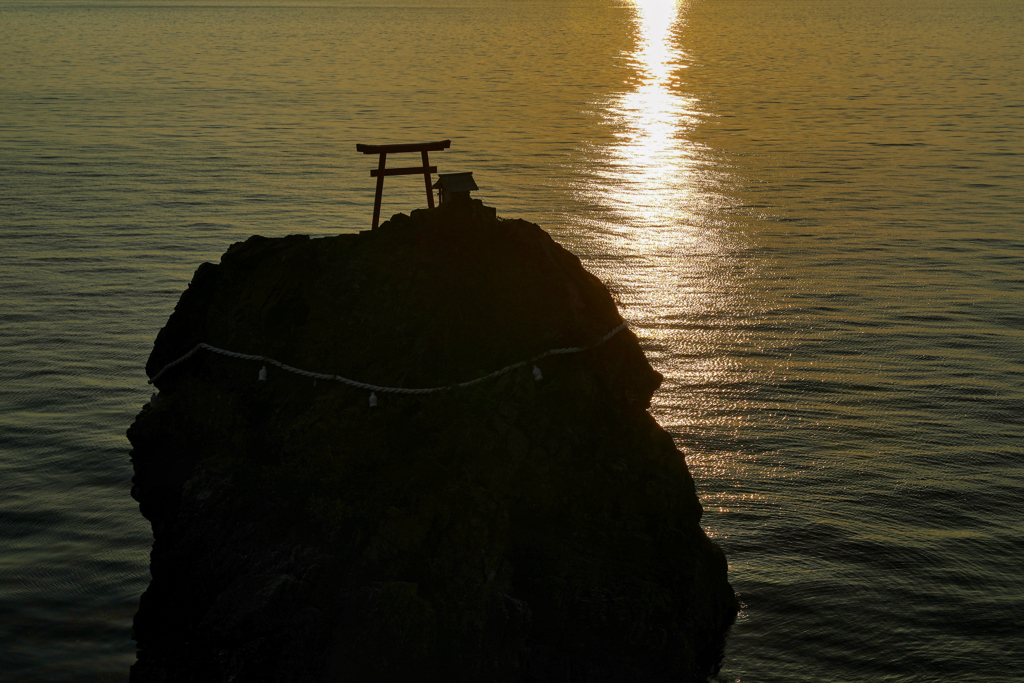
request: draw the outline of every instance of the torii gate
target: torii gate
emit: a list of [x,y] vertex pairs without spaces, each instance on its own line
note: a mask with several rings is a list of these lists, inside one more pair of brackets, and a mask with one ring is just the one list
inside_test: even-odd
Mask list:
[[[376,190],[372,228],[378,227],[384,180],[384,176],[419,174],[424,174],[428,208],[434,208],[431,174],[437,172],[437,166],[429,166],[428,151],[441,151],[451,146],[451,140],[445,140],[436,142],[380,145],[356,144],[357,151],[366,154],[380,154],[378,168],[370,171],[370,176],[377,178]],[[385,169],[387,153],[403,153],[420,151],[422,155],[422,167],[408,167]]]

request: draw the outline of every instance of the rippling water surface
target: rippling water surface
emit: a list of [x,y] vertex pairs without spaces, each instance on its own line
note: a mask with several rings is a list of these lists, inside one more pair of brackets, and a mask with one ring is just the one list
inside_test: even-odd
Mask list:
[[[1024,675],[1022,408],[1024,404],[1024,57],[1024,8],[1014,0],[920,0],[506,1],[163,4],[0,0],[0,679],[51,681],[123,680],[134,655],[129,623],[148,580],[149,527],[128,495],[131,472],[124,431],[149,393],[143,369],[151,344],[195,268],[251,234],[335,234],[369,227],[374,159],[355,154],[355,143],[453,139],[452,148],[431,158],[443,172],[473,171],[483,199],[505,215],[539,222],[608,283],[665,382],[652,408],[686,454],[705,507],[704,527],[724,547],[743,607],[719,678],[730,681],[1014,681]],[[421,184],[401,177],[386,182],[384,216],[423,205]]]

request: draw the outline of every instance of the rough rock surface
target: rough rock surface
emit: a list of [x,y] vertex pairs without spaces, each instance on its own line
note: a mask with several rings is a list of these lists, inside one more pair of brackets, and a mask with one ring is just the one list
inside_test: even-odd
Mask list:
[[[542,380],[535,380],[531,365],[474,386],[419,397],[378,393],[379,406],[369,406],[369,391],[298,376],[269,365],[267,381],[257,379],[262,364],[201,351],[157,380],[160,392],[129,429],[135,475],[132,494],[153,526],[152,578],[134,622],[139,655],[132,681],[699,681],[716,670],[737,606],[722,553],[699,528],[701,509],[684,458],[646,410],[660,379],[627,329],[589,351],[541,359]],[[254,237],[227,250],[219,265],[202,264],[158,338],[146,369],[151,376],[200,342],[384,386],[429,387],[469,380],[553,348],[589,345],[622,321],[605,287],[535,224],[493,218],[493,211],[472,201],[396,216],[374,231],[319,239]]]

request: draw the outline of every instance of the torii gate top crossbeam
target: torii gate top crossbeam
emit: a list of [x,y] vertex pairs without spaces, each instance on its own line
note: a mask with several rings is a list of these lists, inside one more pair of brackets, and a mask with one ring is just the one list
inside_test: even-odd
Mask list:
[[366,154],[395,153],[422,151],[441,151],[451,147],[451,140],[443,140],[434,142],[399,144],[373,145],[367,144],[357,144],[357,151]]

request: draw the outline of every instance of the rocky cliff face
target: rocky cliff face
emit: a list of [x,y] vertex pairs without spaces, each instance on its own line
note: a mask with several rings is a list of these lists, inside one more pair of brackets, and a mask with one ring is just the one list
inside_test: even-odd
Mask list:
[[[738,605],[726,577],[726,559],[699,527],[701,508],[683,457],[646,410],[660,379],[627,329],[586,351],[547,357],[533,363],[467,388],[422,395],[376,393],[378,406],[370,406],[370,391],[204,350],[159,376],[159,397],[143,409],[129,431],[135,475],[132,494],[153,526],[152,579],[134,622],[139,650],[132,681],[699,681],[715,670]],[[496,218],[477,202],[396,216],[372,232],[319,239],[254,237],[230,248],[219,265],[202,264],[158,338],[146,369],[150,376],[201,342],[223,349],[274,358],[288,365],[390,387],[448,387],[553,349],[591,345],[622,322],[604,286],[535,224]]]

